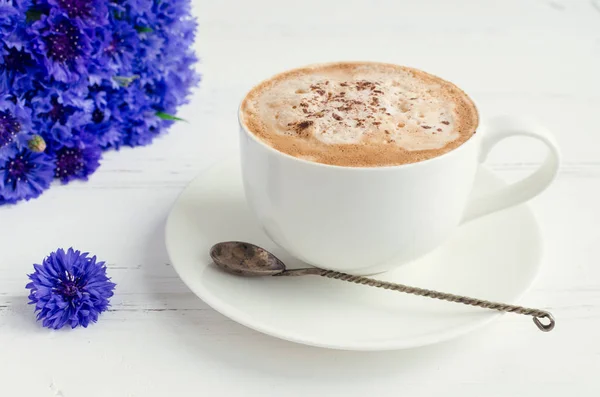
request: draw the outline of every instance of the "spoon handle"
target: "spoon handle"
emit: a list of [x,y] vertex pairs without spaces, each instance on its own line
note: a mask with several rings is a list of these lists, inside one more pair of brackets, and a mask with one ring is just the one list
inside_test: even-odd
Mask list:
[[[314,271],[304,274],[314,274],[329,278],[396,291],[436,299],[453,302],[495,310],[502,312],[508,312],[525,315],[533,316],[533,320],[536,326],[543,332],[550,332],[555,326],[555,322],[554,318],[550,312],[541,310],[508,304],[495,302],[463,296],[452,294],[394,283],[376,280],[361,276],[355,276],[339,272],[320,269],[310,269]],[[542,322],[543,318],[547,321]]]

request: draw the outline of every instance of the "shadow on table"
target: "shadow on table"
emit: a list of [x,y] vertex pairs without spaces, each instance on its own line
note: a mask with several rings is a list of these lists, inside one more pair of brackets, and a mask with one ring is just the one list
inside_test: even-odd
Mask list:
[[[168,349],[180,349],[182,355],[191,355],[200,361],[213,360],[227,366],[236,367],[244,371],[287,377],[299,377],[319,375],[328,377],[332,382],[346,380],[349,374],[366,375],[373,377],[384,376],[421,367],[437,368],[441,359],[460,353],[467,348],[467,336],[455,340],[421,348],[384,352],[359,352],[323,349],[296,344],[264,335],[230,320],[209,307],[192,293],[177,276],[172,266],[165,266],[169,261],[164,242],[164,222],[161,223],[148,242],[144,267],[152,288],[156,284],[156,277],[163,277],[172,283],[170,294],[157,291],[153,294],[157,304],[165,314],[158,317],[159,325],[173,337],[161,342],[169,344]],[[482,338],[482,331],[471,333],[468,338]]]

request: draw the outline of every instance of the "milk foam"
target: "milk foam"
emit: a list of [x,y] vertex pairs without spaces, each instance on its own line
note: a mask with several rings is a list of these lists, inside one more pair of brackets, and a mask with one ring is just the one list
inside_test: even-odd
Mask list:
[[[406,68],[368,64],[338,64],[328,67],[302,69],[273,79],[249,95],[245,101],[243,118],[250,116],[261,131],[251,131],[267,138],[287,137],[314,140],[324,146],[360,145],[396,147],[405,151],[417,151],[438,150],[461,138],[460,117],[464,117],[465,105],[464,92],[449,89],[449,83],[435,77]],[[319,162],[318,154],[298,152],[297,156]],[[474,118],[476,125],[476,110],[466,117]],[[473,131],[465,131],[470,135]]]

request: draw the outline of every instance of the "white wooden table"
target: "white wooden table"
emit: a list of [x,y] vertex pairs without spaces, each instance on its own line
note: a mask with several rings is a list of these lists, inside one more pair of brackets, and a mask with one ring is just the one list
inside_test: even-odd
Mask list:
[[[198,0],[193,7],[200,23],[197,44],[204,80],[192,103],[180,112],[191,123],[181,124],[150,147],[106,153],[101,169],[87,182],[54,187],[38,200],[0,209],[0,396],[64,397],[177,396],[332,396],[599,396],[600,389],[600,189],[600,0],[505,0],[501,1],[459,0],[338,0],[279,1],[275,0]],[[420,68],[454,81],[476,99],[483,118],[500,113],[527,113],[554,130],[563,151],[564,163],[554,186],[531,204],[541,224],[546,243],[543,271],[521,303],[551,308],[559,322],[553,333],[541,334],[529,321],[517,316],[506,316],[479,331],[450,342],[409,351],[361,353],[316,349],[281,341],[247,329],[210,309],[184,286],[169,263],[163,242],[163,227],[169,209],[184,186],[204,168],[237,149],[236,107],[244,92],[259,80],[284,69],[314,62],[357,59],[393,62]],[[26,274],[53,249],[72,246],[93,252],[107,262],[110,274],[118,285],[111,310],[89,329],[48,331],[35,322],[32,307],[27,305]],[[541,159],[541,149],[527,141],[509,141],[496,150],[488,165],[508,180],[518,179],[532,170]]]

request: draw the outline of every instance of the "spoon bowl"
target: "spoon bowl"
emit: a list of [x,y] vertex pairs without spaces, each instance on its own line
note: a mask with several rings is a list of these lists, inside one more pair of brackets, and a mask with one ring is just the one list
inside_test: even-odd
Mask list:
[[255,277],[266,276],[273,276],[283,273],[286,269],[285,264],[274,255],[262,248],[250,243],[233,241],[219,243],[213,246],[210,251],[210,255],[216,265],[228,272],[238,275]]

